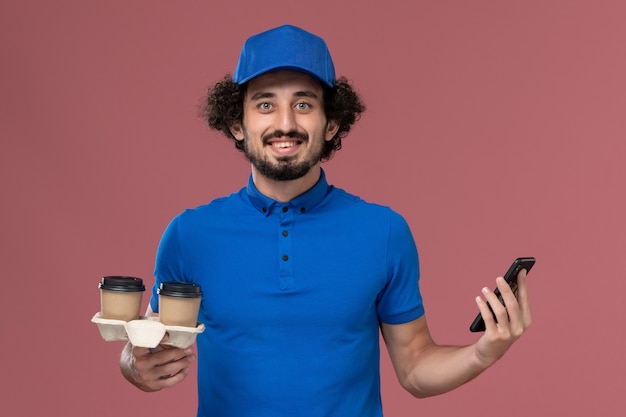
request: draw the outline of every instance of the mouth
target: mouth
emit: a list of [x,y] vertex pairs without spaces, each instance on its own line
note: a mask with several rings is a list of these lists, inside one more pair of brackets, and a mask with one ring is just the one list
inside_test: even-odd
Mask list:
[[302,144],[302,140],[287,140],[289,141],[281,140],[275,140],[273,141],[269,141],[268,144],[270,146],[277,149],[282,149],[291,148]]
[[262,138],[265,146],[278,158],[291,158],[296,156],[307,141],[308,139],[308,135],[304,133],[293,131],[286,132],[280,131],[276,131]]
[[266,145],[271,151],[275,156],[284,158],[287,157],[294,157],[299,151],[305,141],[303,138],[296,137],[290,136],[278,136],[280,137],[269,138],[265,143]]
[[273,132],[262,138],[265,145],[273,148],[274,149],[286,149],[296,147],[303,144],[308,138],[307,134],[302,132],[294,131],[284,132],[279,130]]

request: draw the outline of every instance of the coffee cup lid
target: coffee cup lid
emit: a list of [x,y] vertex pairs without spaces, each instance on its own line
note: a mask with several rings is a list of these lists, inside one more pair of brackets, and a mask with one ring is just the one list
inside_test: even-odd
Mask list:
[[203,293],[202,294],[201,288],[198,284],[187,282],[162,282],[159,287],[158,294],[168,296],[174,297],[189,298],[197,298],[202,297]]
[[99,284],[99,288],[104,290],[126,292],[134,292],[145,291],[145,286],[141,278],[134,277],[128,276],[104,276]]

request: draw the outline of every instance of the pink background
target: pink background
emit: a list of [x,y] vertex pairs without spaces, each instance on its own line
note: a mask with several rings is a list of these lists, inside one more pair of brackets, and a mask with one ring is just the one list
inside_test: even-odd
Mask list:
[[176,213],[238,189],[246,182],[250,167],[223,137],[206,129],[194,111],[206,87],[233,70],[242,43],[248,35],[290,21],[327,38],[339,74],[350,78],[370,108],[334,159],[325,165],[330,182],[372,201],[390,205],[407,218],[420,249],[427,312],[433,336],[441,343],[470,343],[477,337],[466,330],[475,314],[474,297],[518,256],[535,256],[539,260],[529,279],[535,325],[499,364],[473,382],[447,395],[419,401],[402,391],[383,352],[383,400],[387,416],[444,415],[494,416],[563,415],[622,416],[625,408],[624,313],[626,242],[624,185],[626,145],[626,5],[620,1],[315,1],[5,1],[0,6],[0,90],[1,272],[0,306],[2,319],[0,413],[10,417],[57,416],[196,415],[195,368],[186,382],[171,390],[146,395],[124,382],[116,366],[122,342],[104,342],[90,319],[99,308],[98,281],[103,274],[140,275],[151,285],[154,254],[163,228]]

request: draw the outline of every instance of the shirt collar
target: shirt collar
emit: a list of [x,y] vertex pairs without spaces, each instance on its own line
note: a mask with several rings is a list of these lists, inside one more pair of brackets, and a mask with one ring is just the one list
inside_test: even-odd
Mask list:
[[288,202],[278,202],[266,196],[259,191],[253,182],[252,175],[250,175],[246,191],[252,205],[258,210],[266,216],[270,214],[275,207],[291,207],[301,213],[305,213],[319,204],[327,194],[330,188],[323,169],[322,168],[319,180],[312,188]]

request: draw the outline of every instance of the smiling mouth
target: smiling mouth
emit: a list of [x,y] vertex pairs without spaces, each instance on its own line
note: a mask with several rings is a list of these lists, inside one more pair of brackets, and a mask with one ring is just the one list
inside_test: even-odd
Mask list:
[[262,138],[264,144],[278,150],[284,150],[290,148],[296,147],[304,143],[308,140],[308,136],[305,132],[291,131],[286,132],[278,130],[267,135]]
[[287,148],[295,146],[302,144],[302,141],[274,141],[269,143],[270,146],[277,148]]

